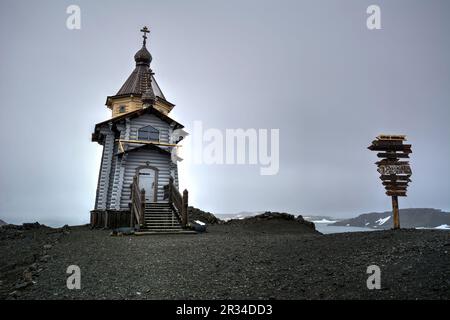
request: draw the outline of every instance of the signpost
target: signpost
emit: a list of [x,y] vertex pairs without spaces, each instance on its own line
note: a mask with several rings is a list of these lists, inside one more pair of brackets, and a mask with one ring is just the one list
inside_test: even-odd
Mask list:
[[398,159],[407,159],[412,152],[410,144],[403,144],[407,137],[403,135],[379,135],[368,148],[370,151],[378,151],[377,156],[382,159],[376,163],[382,183],[386,190],[387,195],[392,197],[393,217],[394,229],[400,229],[398,197],[406,196],[408,183],[411,182],[410,177],[412,175],[412,171],[408,161],[401,161]]

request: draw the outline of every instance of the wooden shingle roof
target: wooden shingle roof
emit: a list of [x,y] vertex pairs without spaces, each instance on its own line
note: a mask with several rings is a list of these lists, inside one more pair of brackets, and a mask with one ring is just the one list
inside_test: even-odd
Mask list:
[[164,94],[162,92],[156,81],[149,68],[143,65],[138,65],[134,70],[119,90],[115,96],[136,95],[142,95],[147,89],[150,83],[155,96],[161,98],[165,100]]
[[153,114],[158,117],[162,120],[173,126],[174,129],[180,129],[184,128],[184,126],[170,117],[153,107],[149,107],[147,108],[139,109],[131,112],[125,113],[121,115],[107,120],[96,124],[95,127],[94,132],[92,135],[92,141],[99,141],[100,137],[99,135],[100,129],[103,125],[113,124],[113,125],[119,122],[128,118],[133,118],[138,117],[145,114]]

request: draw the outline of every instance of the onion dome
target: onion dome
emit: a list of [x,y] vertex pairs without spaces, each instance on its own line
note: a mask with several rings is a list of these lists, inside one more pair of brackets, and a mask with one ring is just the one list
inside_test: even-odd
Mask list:
[[135,54],[134,59],[136,63],[136,66],[141,65],[150,66],[151,60],[152,62],[152,57],[150,53],[145,46],[145,41],[144,44],[142,48]]

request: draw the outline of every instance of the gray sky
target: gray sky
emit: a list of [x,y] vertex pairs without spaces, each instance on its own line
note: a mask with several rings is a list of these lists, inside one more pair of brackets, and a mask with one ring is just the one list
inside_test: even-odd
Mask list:
[[[390,209],[390,200],[384,193],[374,164],[377,156],[366,148],[378,133],[405,133],[413,145],[412,164],[413,174],[408,197],[400,200],[400,207],[431,207],[450,210],[450,125],[450,40],[449,1],[382,1],[378,0],[364,1],[196,1],[34,1],[0,0],[0,72],[1,115],[0,218],[9,222],[40,221],[55,224],[87,223],[94,203],[101,147],[89,141],[94,124],[110,117],[110,112],[104,105],[106,96],[115,94],[134,68],[133,56],[141,44],[139,30],[144,24],[152,28],[149,48],[153,56],[152,68],[167,99],[177,105],[171,115],[190,130],[194,120],[201,120],[206,128],[280,128],[280,172],[274,176],[260,176],[257,166],[197,165],[183,161],[181,168],[182,185],[189,189],[192,204],[205,210],[220,213],[267,210],[278,210],[294,213],[350,216],[369,211],[384,211]],[[369,31],[366,26],[366,9],[371,3],[381,6],[382,30]],[[67,30],[66,25],[66,7],[77,3],[81,8],[81,30]]]

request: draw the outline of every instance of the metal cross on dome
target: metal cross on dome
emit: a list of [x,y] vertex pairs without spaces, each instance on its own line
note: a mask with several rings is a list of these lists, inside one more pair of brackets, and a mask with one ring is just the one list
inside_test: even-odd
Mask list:
[[148,27],[146,26],[145,26],[139,31],[143,32],[143,44],[145,47],[147,38],[147,33],[150,33],[150,31]]

